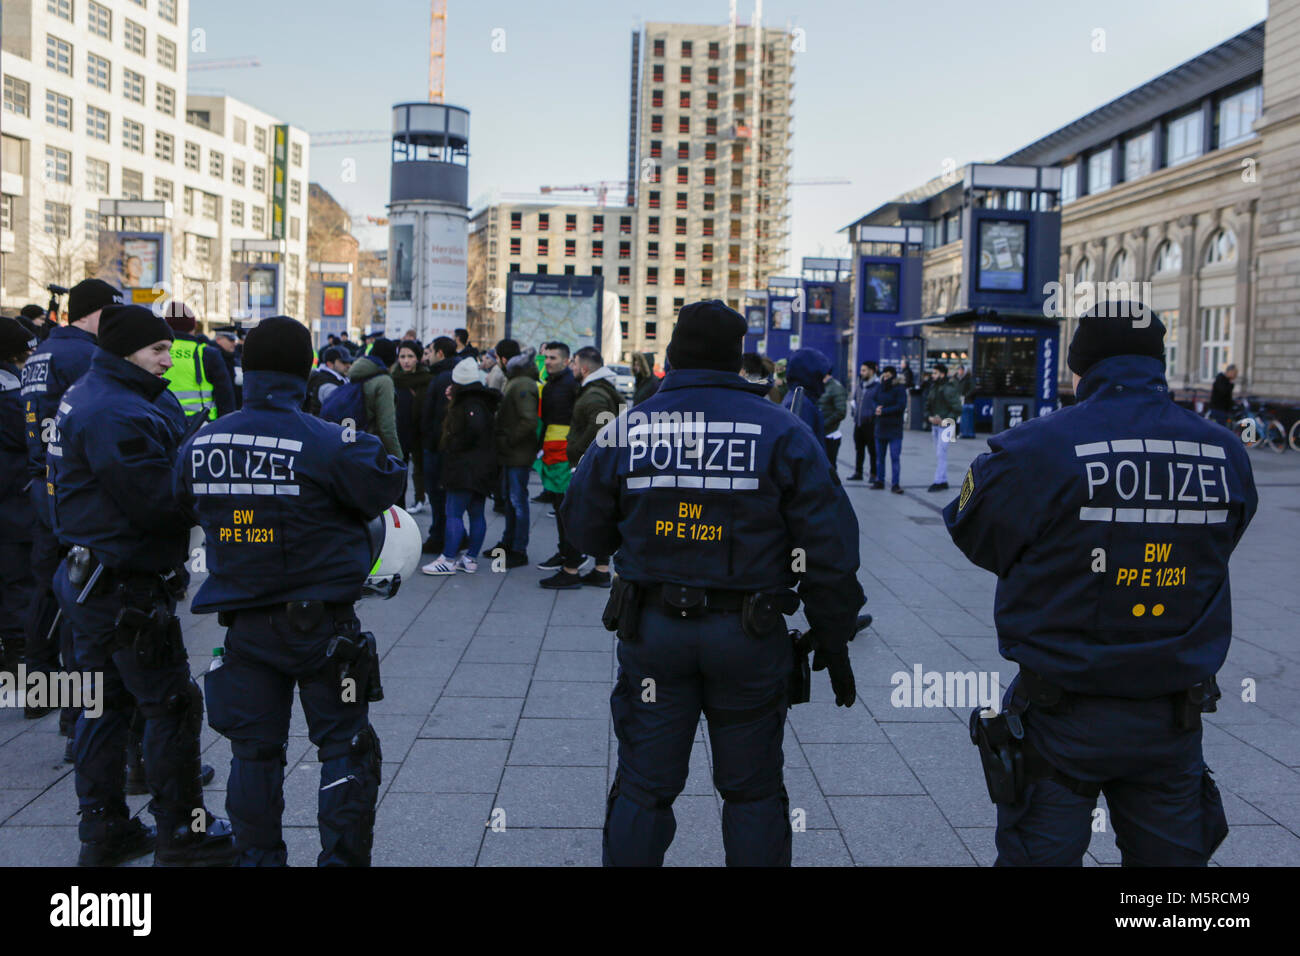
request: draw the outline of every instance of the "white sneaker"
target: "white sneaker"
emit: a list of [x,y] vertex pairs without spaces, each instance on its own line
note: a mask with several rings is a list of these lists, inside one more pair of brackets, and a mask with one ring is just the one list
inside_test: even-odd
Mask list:
[[450,558],[446,556],[440,556],[421,568],[421,572],[427,575],[451,575],[455,573],[458,566],[458,560],[454,558]]
[[421,501],[414,504],[411,508],[407,509],[409,514],[414,515],[422,513],[429,509],[425,502]]
[[456,568],[461,571],[468,573],[474,573],[478,570],[478,565],[477,561],[466,554],[462,554],[456,561]]

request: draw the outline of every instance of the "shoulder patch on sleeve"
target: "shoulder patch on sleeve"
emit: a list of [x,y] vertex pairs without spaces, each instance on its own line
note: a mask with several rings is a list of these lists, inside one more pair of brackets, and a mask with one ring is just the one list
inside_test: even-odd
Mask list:
[[962,511],[967,504],[974,490],[973,466],[968,469],[962,484],[958,506],[958,511]]

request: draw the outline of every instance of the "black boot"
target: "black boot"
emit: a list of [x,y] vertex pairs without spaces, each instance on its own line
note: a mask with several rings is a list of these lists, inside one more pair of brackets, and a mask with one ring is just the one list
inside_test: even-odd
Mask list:
[[143,758],[143,739],[132,730],[128,733],[126,753],[126,777],[125,792],[129,795],[141,795],[149,793]]
[[139,819],[109,816],[106,807],[94,810],[83,811],[83,818],[97,821],[96,828],[101,835],[97,839],[82,842],[78,862],[78,866],[111,867],[143,856],[156,849],[156,828],[144,825]]
[[154,857],[154,865],[162,867],[221,867],[233,865],[238,855],[233,840],[233,831],[228,821],[214,816],[204,809],[203,814],[205,826],[201,831],[195,832],[191,821],[167,821],[165,826],[163,818],[159,817],[160,831]]

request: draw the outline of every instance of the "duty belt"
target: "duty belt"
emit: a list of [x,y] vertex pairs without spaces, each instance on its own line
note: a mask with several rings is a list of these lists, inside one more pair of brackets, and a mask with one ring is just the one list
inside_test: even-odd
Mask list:
[[218,622],[220,626],[229,627],[238,615],[267,615],[272,616],[280,614],[292,617],[313,616],[320,615],[321,620],[327,615],[331,620],[350,615],[355,607],[349,602],[292,601],[218,611]]
[[668,613],[680,612],[681,617],[691,616],[692,611],[727,612],[740,612],[747,592],[730,590],[698,588],[673,584],[651,584],[641,586],[644,604],[660,607]]

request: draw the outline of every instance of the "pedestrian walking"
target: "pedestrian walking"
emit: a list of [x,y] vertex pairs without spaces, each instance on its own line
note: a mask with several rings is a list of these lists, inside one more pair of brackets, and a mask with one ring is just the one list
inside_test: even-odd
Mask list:
[[925,410],[932,432],[936,462],[934,481],[926,491],[937,492],[948,489],[947,472],[947,459],[948,445],[955,437],[961,414],[962,399],[960,383],[947,377],[947,367],[942,363],[935,363],[932,369],[932,377],[925,401]]
[[527,549],[530,533],[530,514],[528,492],[528,480],[539,448],[538,379],[534,350],[530,348],[523,353],[512,357],[507,364],[507,380],[494,426],[494,436],[498,462],[504,475],[508,508],[505,515],[505,529],[501,542],[491,550],[504,549],[507,570],[528,564]]
[[898,381],[896,371],[893,366],[886,366],[882,371],[875,398],[875,433],[877,470],[870,487],[879,490],[885,488],[886,455],[890,458],[891,479],[890,491],[902,495],[900,467],[901,448],[903,437],[903,419],[908,397],[907,389]]

